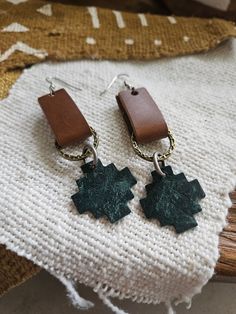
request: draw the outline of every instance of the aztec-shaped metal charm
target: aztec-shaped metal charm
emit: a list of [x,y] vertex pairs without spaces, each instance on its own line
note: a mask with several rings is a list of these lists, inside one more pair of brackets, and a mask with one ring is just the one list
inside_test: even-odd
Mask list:
[[196,227],[197,225],[194,215],[202,210],[198,202],[205,197],[205,194],[198,181],[199,180],[195,180],[188,182],[184,174],[182,173],[174,175],[171,167],[168,166],[161,169],[166,175],[164,178],[155,171],[152,172],[153,182],[146,186],[147,197],[141,200],[140,201],[142,207],[147,218],[157,218],[162,226],[171,225],[175,227],[177,233],[181,233],[189,229]]
[[99,159],[95,168],[94,167],[92,162],[84,164],[81,168],[85,176],[76,181],[76,182],[80,191],[72,196],[73,201],[80,214],[81,214],[87,211],[91,212],[96,219],[106,215],[112,224],[127,215],[131,212],[126,203],[134,197],[134,196],[130,189],[137,182],[127,167],[119,171],[112,162],[107,166],[103,166]]

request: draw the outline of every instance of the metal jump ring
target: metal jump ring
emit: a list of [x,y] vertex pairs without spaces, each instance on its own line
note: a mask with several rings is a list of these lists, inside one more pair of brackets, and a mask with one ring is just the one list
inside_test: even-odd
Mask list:
[[[91,150],[93,149],[89,149],[90,147],[90,145],[87,149],[83,150],[82,154],[80,155],[81,154],[76,155],[70,154],[64,152],[62,147],[56,142],[55,141],[55,145],[56,147],[59,151],[63,158],[64,158],[71,161],[78,161],[83,160],[85,159],[91,155]],[[99,142],[99,138],[95,130],[90,126],[90,128],[93,138],[93,144],[92,144],[95,149],[97,149]],[[87,145],[88,144],[87,142],[85,146]]]
[[160,164],[158,152],[155,152],[153,155],[153,159],[154,167],[157,173],[163,177],[167,176],[166,175],[161,169],[160,165],[159,162]]
[[[134,137],[133,133],[131,136],[131,143],[134,150],[137,155],[143,159],[148,161],[153,162],[154,160],[154,153],[153,155],[149,155],[143,152],[140,148]],[[172,153],[175,147],[175,141],[173,136],[170,130],[168,130],[169,147],[166,152],[165,151],[162,155],[158,156],[158,161],[163,161],[167,159]]]
[[[97,164],[98,160],[98,155],[96,150],[94,146],[87,141],[86,140],[83,150],[83,154],[87,153],[86,152],[86,151],[90,151],[92,153],[93,157],[93,167],[95,168]],[[84,161],[85,163],[85,158]]]

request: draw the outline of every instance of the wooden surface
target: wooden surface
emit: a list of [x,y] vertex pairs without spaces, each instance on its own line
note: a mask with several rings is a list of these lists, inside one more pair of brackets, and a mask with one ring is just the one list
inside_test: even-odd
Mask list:
[[227,216],[228,224],[221,233],[219,242],[220,256],[219,260],[216,266],[216,274],[221,277],[225,277],[226,281],[228,276],[236,278],[236,191],[230,194],[231,199],[233,204],[232,205],[228,212],[228,218]]

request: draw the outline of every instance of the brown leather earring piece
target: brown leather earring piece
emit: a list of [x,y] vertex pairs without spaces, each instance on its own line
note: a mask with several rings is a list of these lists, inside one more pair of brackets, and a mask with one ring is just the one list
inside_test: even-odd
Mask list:
[[69,95],[64,89],[60,89],[50,94],[45,95],[37,99],[47,119],[49,124],[53,131],[57,142],[61,147],[65,147],[74,144],[78,144],[82,142],[92,135],[90,128],[86,120],[81,112],[75,103]]
[[117,102],[122,113],[129,130],[130,134],[134,134],[136,142],[142,144],[150,142],[155,140],[159,140],[168,136],[168,128],[164,118],[156,103],[145,88],[139,88],[135,89],[134,88],[122,91],[116,96]]

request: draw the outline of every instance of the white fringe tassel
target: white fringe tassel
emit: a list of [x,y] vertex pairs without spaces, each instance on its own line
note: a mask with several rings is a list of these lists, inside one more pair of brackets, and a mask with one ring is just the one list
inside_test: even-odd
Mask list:
[[[68,280],[64,277],[58,276],[57,278],[61,281],[66,288],[67,292],[67,295],[71,301],[71,302],[75,308],[82,310],[87,310],[94,306],[94,303],[81,297],[75,287],[75,283],[72,281]],[[102,293],[101,292],[97,292],[97,293],[99,297],[107,307],[111,309],[113,313],[118,314],[128,314],[128,313],[124,311],[117,306],[113,304],[109,298]],[[167,310],[167,314],[176,314],[176,313],[171,304],[171,302],[167,302],[165,303]]]
[[166,302],[165,305],[166,303],[167,313],[168,314],[176,314],[176,313],[171,304],[171,302]]
[[75,286],[74,282],[66,279],[67,278],[61,277],[57,277],[64,285],[66,287],[67,291],[67,295],[71,301],[74,307],[75,307],[82,310],[87,310],[94,306],[94,305],[92,302],[85,299],[80,296],[75,287]]
[[107,307],[111,309],[115,314],[129,314],[118,307],[113,304],[108,297],[104,296],[102,293],[98,292],[97,293],[99,297]]

